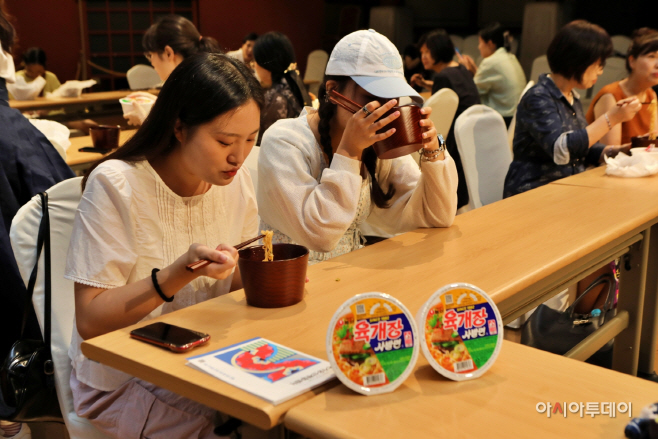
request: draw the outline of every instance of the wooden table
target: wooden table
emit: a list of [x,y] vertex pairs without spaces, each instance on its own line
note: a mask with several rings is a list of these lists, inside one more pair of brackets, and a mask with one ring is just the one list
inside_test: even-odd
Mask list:
[[[454,382],[440,376],[421,355],[414,373],[397,389],[392,393],[367,397],[356,393],[341,385],[295,407],[286,414],[284,421],[286,427],[309,438],[367,438],[390,437],[428,438],[446,437],[465,438],[624,438],[624,427],[630,420],[627,414],[587,416],[568,412],[569,403],[631,403],[632,413],[637,417],[643,407],[658,400],[658,384],[534,349],[505,340],[498,361],[481,377],[472,381]],[[537,403],[566,404],[567,418],[558,411],[549,418],[541,405],[542,414],[537,411]],[[576,412],[580,406],[572,405]]]
[[[9,100],[10,107],[23,111],[30,111],[42,109],[57,108],[76,106],[85,106],[110,102],[116,102],[118,105],[118,100],[125,97],[130,94],[136,92],[129,90],[112,91],[89,93],[83,93],[80,97],[70,98],[51,98],[41,97],[31,100]],[[160,91],[157,89],[147,90],[149,93],[157,95]]]
[[[605,174],[605,165],[552,183],[555,185],[579,187],[586,192],[589,188],[603,189],[607,195],[607,199],[602,201],[603,205],[610,210],[617,209],[619,199],[633,199],[636,204],[645,206],[649,209],[657,204],[658,190],[658,175],[640,178],[622,178],[611,176]],[[658,342],[658,269],[658,226],[655,221],[645,223],[646,231],[645,235],[649,237],[649,245],[646,263],[648,267],[645,283],[644,313],[642,318],[642,322],[638,368],[639,372],[646,375],[652,374],[655,369],[655,348]]]
[[[637,206],[637,200],[625,198],[618,200],[617,209],[597,209],[606,194],[604,189],[595,188],[585,191],[562,185],[548,185],[532,191],[480,208],[457,217],[452,227],[443,229],[419,229],[311,267],[305,300],[297,305],[281,309],[259,309],[246,306],[243,292],[239,291],[163,316],[157,319],[211,334],[210,344],[196,350],[195,354],[201,354],[257,336],[264,336],[317,357],[326,358],[324,343],[327,327],[332,315],[342,302],[358,293],[379,291],[391,294],[399,299],[414,313],[435,290],[451,282],[469,282],[487,291],[497,303],[505,320],[509,321],[571,282],[576,281],[616,256],[642,244],[642,225],[658,218],[658,206]],[[185,365],[185,358],[128,338],[128,333],[140,324],[89,340],[82,345],[83,353],[88,357],[264,428],[276,425],[287,410],[323,391],[309,392],[278,406],[273,406],[258,398]],[[633,270],[622,278],[624,285],[641,307],[643,297],[638,286],[643,280],[641,270]],[[632,314],[627,329],[617,336],[617,342],[625,347],[639,344],[639,324]],[[616,363],[621,369],[633,374],[637,367],[637,349],[627,355],[620,351],[625,360]],[[620,295],[619,309],[626,310],[626,300]],[[635,261],[641,261],[641,256],[634,249]]]
[[[79,149],[85,147],[89,147],[93,146],[92,141],[90,136],[84,136],[71,138],[70,139],[71,144],[67,150],[67,154],[66,163],[72,168],[79,167],[83,167],[102,158],[105,154],[88,152],[80,152]],[[125,130],[120,132],[119,145],[123,145],[136,131],[135,128],[131,130]]]

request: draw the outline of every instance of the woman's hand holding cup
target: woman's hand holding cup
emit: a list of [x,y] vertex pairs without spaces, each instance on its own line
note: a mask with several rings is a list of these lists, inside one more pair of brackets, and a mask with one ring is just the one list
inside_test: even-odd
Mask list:
[[420,109],[420,113],[423,115],[423,119],[419,122],[422,130],[423,146],[423,153],[428,161],[434,162],[435,161],[444,159],[444,152],[436,153],[439,148],[438,135],[432,120],[428,118],[432,111],[432,107],[424,107]]
[[379,134],[376,133],[399,117],[401,112],[396,111],[385,117],[381,117],[397,104],[397,100],[393,99],[382,105],[376,101],[369,102],[352,116],[348,121],[336,153],[357,160],[361,160],[362,151],[377,142],[385,139],[391,136],[395,133],[395,128],[391,128],[384,132]]

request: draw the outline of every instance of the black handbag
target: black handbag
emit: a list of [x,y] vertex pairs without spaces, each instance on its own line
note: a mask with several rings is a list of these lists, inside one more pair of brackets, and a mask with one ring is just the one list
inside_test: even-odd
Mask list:
[[[563,312],[555,310],[543,304],[539,306],[522,327],[521,343],[539,349],[557,354],[563,355],[596,330],[615,315],[614,302],[616,284],[611,274],[603,274],[596,279],[574,302],[568,309]],[[606,283],[608,290],[607,296],[602,310],[598,313],[594,310],[588,314],[577,314],[574,310],[578,302],[595,287]],[[612,362],[612,348],[614,340],[610,341],[585,362],[605,367],[611,368]]]
[[[21,338],[14,343],[0,370],[0,388],[4,402],[3,420],[18,422],[53,421],[63,422],[55,387],[54,368],[51,352],[51,275],[50,228],[48,208],[48,194],[40,193],[43,213],[38,233],[36,262],[29,279],[21,329]],[[37,278],[39,258],[44,247],[44,281],[45,305],[44,340],[22,339]]]

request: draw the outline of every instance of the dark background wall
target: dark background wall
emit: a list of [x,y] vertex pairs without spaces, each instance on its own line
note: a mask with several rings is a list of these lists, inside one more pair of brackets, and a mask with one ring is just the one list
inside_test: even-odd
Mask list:
[[[522,30],[523,6],[531,0],[292,0],[198,0],[198,22],[201,33],[215,38],[227,49],[238,49],[244,35],[251,31],[262,33],[272,30],[280,31],[289,36],[295,48],[299,66],[302,73],[308,52],[318,48],[330,51],[336,41],[352,26],[363,29],[368,26],[370,7],[383,5],[406,6],[414,12],[414,39],[429,28],[444,27],[449,32],[464,36],[475,33],[484,24],[497,19],[517,34]],[[6,6],[13,16],[20,40],[14,52],[18,64],[22,51],[32,46],[41,46],[48,53],[48,68],[63,81],[75,77],[81,44],[80,37],[77,0],[6,0]],[[655,23],[654,0],[562,0],[566,19],[584,18],[601,25],[611,34],[629,34],[632,30],[642,26],[658,27]]]

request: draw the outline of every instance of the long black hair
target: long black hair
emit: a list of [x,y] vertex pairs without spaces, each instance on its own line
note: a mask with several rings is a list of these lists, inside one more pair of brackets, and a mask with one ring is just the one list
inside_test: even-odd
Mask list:
[[7,13],[4,0],[0,0],[0,42],[2,45],[2,50],[8,52],[6,53],[11,53],[12,49],[16,40],[16,33],[14,27],[10,21],[12,17]]
[[491,41],[496,47],[496,49],[503,47],[505,48],[507,52],[511,52],[511,47],[509,35],[509,32],[502,27],[500,23],[495,22],[488,25],[481,30],[478,35],[479,35],[485,43]]
[[[330,130],[330,123],[336,112],[337,106],[327,100],[326,81],[333,80],[338,83],[337,91],[342,92],[351,79],[346,76],[340,76],[326,75],[323,80],[319,90],[319,98],[320,106],[318,111],[319,119],[318,129],[320,137],[320,145],[331,163],[333,156],[333,151]],[[395,193],[395,189],[391,184],[385,193],[378,183],[376,176],[377,157],[372,145],[363,151],[361,159],[371,177],[371,198],[377,207],[382,208],[386,208],[390,207],[390,201]]]
[[179,146],[179,142],[175,136],[174,128],[178,119],[185,127],[192,128],[210,121],[220,115],[239,107],[253,99],[260,109],[263,103],[262,89],[253,75],[243,63],[221,54],[199,53],[186,59],[175,68],[165,83],[149,115],[133,137],[117,150],[92,165],[83,180],[83,190],[86,183],[87,178],[94,168],[104,161],[115,159],[129,162],[152,159],[169,153]]
[[149,52],[162,53],[166,46],[170,46],[174,52],[180,54],[184,59],[199,52],[216,53],[222,53],[222,52],[217,42],[214,38],[202,36],[191,21],[181,16],[175,15],[166,15],[157,20],[145,33],[142,40],[143,50]]
[[295,68],[291,68],[291,65],[295,63],[295,55],[293,46],[287,36],[279,32],[269,32],[256,39],[253,51],[255,61],[263,68],[271,72],[273,84],[280,83],[283,77],[285,78],[298,104],[302,107],[311,105],[311,100],[303,85]]

